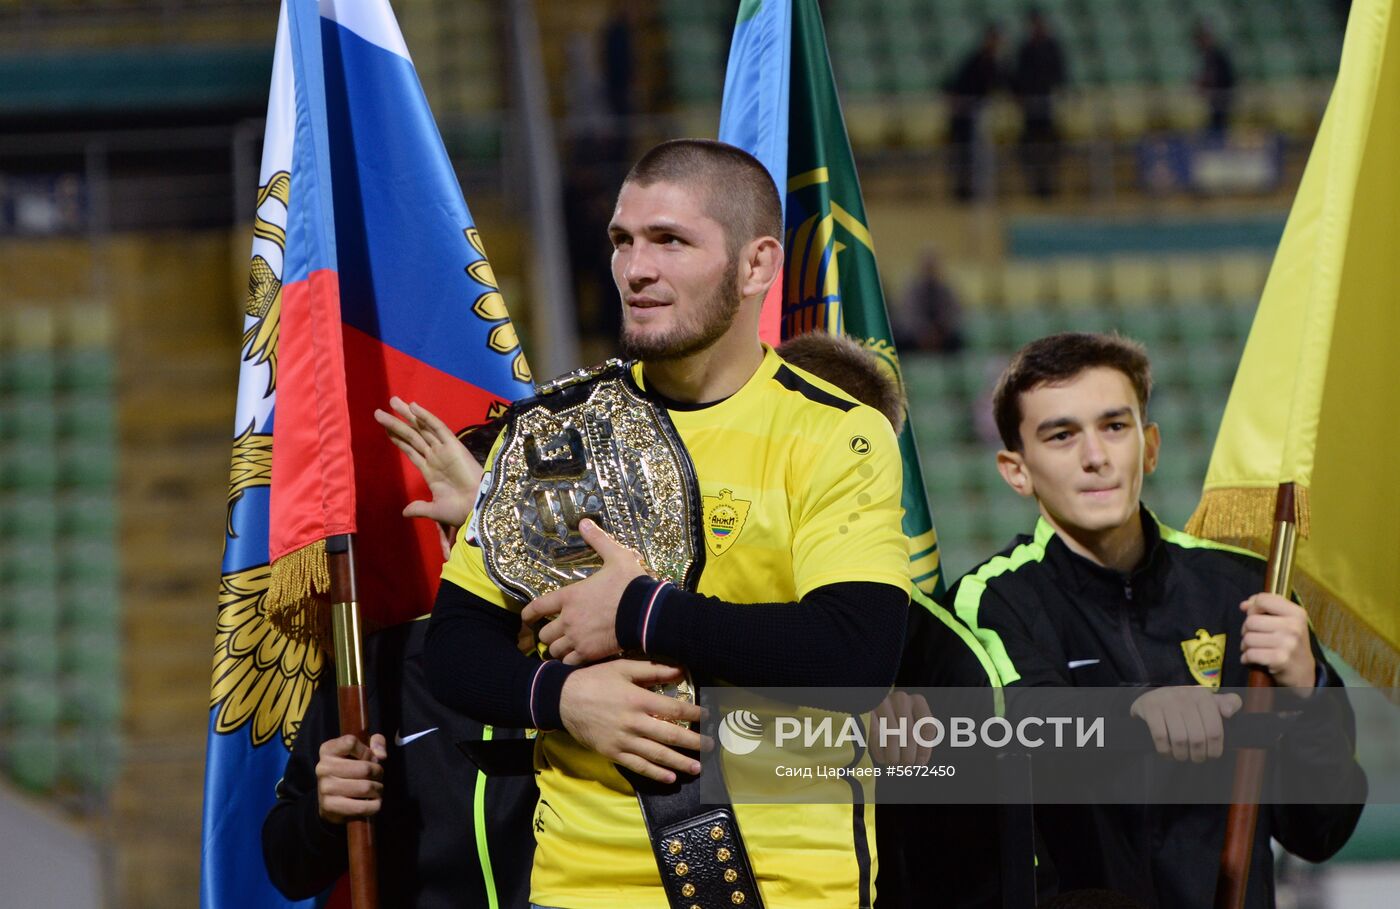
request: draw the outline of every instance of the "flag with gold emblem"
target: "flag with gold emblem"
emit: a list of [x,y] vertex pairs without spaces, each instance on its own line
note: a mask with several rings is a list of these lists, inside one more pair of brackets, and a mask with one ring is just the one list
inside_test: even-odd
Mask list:
[[1233,386],[1207,474],[1203,497],[1188,528],[1194,533],[1266,552],[1273,528],[1275,492],[1280,483],[1295,483],[1300,538],[1293,580],[1320,638],[1378,688],[1400,688],[1400,488],[1389,482],[1400,445],[1400,386],[1395,379],[1396,350],[1400,348],[1400,256],[1395,255],[1400,205],[1400,23],[1394,0],[1357,0],[1352,4],[1338,77],[1281,240]]
[[529,390],[529,371],[388,0],[343,3],[285,0],[279,21],[250,267],[211,693],[205,787],[201,903],[206,909],[291,906],[271,885],[262,860],[259,832],[311,693],[327,664],[314,638],[328,582],[323,540],[334,534],[357,534],[359,596],[367,625],[386,625],[430,610],[442,561],[435,529],[401,517],[404,505],[427,494],[419,475],[386,438],[371,416],[394,395],[422,403],[456,426],[480,423]]
[[[859,183],[828,54],[823,24],[817,0],[743,0],[739,7],[726,75],[719,138],[752,152],[771,173],[784,201],[786,262],[780,293],[765,301],[764,325],[777,323],[781,340],[815,330],[848,335],[859,341],[899,379],[900,370]],[[907,418],[899,439],[904,469],[904,530],[910,541],[911,578],[922,591],[937,597],[945,588],[937,542],[912,429]]]

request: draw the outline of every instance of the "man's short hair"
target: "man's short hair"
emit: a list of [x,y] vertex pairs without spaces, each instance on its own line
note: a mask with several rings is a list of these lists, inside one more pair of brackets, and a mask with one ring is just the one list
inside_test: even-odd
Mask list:
[[705,212],[723,227],[731,261],[746,243],[767,235],[783,243],[783,220],[781,203],[771,175],[755,157],[734,146],[713,140],[686,138],[663,142],[646,152],[630,171],[624,181],[646,187],[661,181],[700,189]]
[[897,436],[903,428],[906,400],[901,385],[893,373],[885,368],[876,357],[857,341],[849,337],[829,334],[823,331],[813,331],[787,340],[777,348],[777,353],[786,361],[836,386],[861,403],[876,409],[888,419]]
[[1066,382],[1088,369],[1103,367],[1117,370],[1129,379],[1137,395],[1140,413],[1145,421],[1152,384],[1150,364],[1143,344],[1115,334],[1066,332],[1048,336],[1031,342],[1018,351],[999,379],[993,395],[993,412],[998,431],[1006,450],[1021,451],[1024,444],[1019,431],[1022,416],[1020,396],[1042,385]]

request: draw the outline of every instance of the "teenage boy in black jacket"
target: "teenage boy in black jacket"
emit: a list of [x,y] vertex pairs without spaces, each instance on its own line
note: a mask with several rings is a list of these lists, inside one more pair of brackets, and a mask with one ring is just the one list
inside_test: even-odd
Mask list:
[[345,820],[374,817],[381,905],[436,909],[498,906],[502,909],[526,909],[534,845],[530,822],[537,794],[531,775],[486,775],[458,749],[457,742],[523,737],[523,730],[492,729],[438,703],[428,692],[421,662],[428,617],[369,634],[365,642],[370,729],[378,729],[368,748],[351,736],[339,736],[334,672],[327,673],[308,707],[262,832],[263,857],[274,885],[290,899],[304,899],[323,892],[348,870]]
[[[997,456],[999,471],[1016,493],[1037,500],[1041,516],[1034,531],[967,574],[950,591],[947,601],[984,644],[1005,686],[1143,687],[1149,690],[1132,702],[1131,714],[1147,723],[1160,754],[1198,762],[1222,756],[1223,722],[1240,707],[1238,695],[1216,695],[1218,687],[1243,687],[1250,664],[1268,670],[1277,684],[1305,698],[1316,688],[1342,685],[1312,636],[1304,608],[1283,597],[1263,593],[1263,563],[1257,556],[1186,535],[1161,524],[1140,503],[1142,478],[1156,467],[1161,442],[1158,427],[1146,419],[1151,370],[1143,347],[1116,336],[1066,333],[1031,342],[1017,354],[999,381],[992,406],[1005,448]],[[1037,826],[1063,890],[1106,886],[1163,909],[1210,905],[1224,830],[1225,806],[1112,805],[1036,809]],[[1347,841],[1360,815],[1361,805],[1261,805],[1246,906],[1273,907],[1271,837],[1306,860],[1325,861]],[[1364,800],[1365,777],[1354,761],[1354,718],[1334,704],[1280,755],[1271,771],[1285,776],[1330,773],[1338,794]]]

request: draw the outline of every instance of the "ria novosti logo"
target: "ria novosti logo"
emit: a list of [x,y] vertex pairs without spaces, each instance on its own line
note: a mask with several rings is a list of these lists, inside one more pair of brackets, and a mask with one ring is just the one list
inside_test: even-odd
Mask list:
[[[1026,716],[1015,722],[1000,716],[977,718],[962,716],[941,717],[874,716],[869,727],[853,714],[838,718],[828,715],[817,717],[780,716],[772,718],[773,746],[828,749],[855,746],[865,750],[873,742],[882,747],[907,747],[911,741],[921,747],[986,748],[999,749],[1011,746],[1021,749],[1105,748],[1105,726],[1103,717],[1055,716]],[[765,721],[747,709],[735,709],[726,714],[718,729],[718,737],[725,750],[739,756],[751,754],[764,742]]]
[[737,755],[748,755],[757,749],[762,742],[763,724],[759,717],[749,710],[737,709],[726,714],[719,727],[717,736],[725,750]]

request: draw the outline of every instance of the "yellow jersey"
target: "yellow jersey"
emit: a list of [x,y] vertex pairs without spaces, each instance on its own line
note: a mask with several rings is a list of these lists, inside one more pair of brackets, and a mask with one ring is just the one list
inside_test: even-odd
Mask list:
[[[694,464],[701,492],[706,559],[697,592],[735,603],[791,602],[824,585],[853,581],[876,582],[909,590],[908,543],[901,529],[902,468],[897,442],[887,418],[828,383],[783,361],[767,348],[761,366],[739,391],[723,401],[694,409],[672,408],[668,412]],[[534,820],[537,843],[530,899],[538,905],[568,909],[668,909],[635,794],[613,764],[560,729],[539,735],[535,759],[540,795]],[[774,909],[793,906],[849,909],[873,898],[875,867],[874,806],[851,804],[735,805],[736,814],[765,903]],[[442,577],[487,601],[517,612],[525,605],[504,595],[486,575],[480,549],[459,538]],[[646,387],[640,364],[633,376]]]

